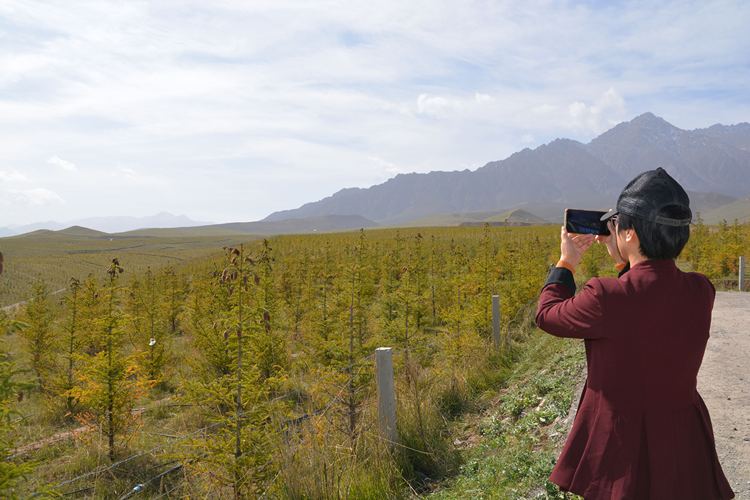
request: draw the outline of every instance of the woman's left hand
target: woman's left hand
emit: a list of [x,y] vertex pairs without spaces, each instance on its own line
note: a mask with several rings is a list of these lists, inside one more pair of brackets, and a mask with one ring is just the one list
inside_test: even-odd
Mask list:
[[579,264],[583,254],[594,241],[595,237],[591,234],[582,234],[568,233],[564,225],[561,228],[561,259],[576,267]]

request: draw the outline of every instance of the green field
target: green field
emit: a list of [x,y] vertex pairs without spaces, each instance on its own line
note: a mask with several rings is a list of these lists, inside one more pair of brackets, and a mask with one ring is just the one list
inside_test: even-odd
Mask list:
[[[478,498],[509,497],[562,498],[556,487],[546,481],[562,437],[561,421],[570,406],[575,375],[584,365],[580,345],[550,337],[533,326],[534,305],[550,264],[560,256],[558,225],[512,227],[441,227],[363,230],[341,233],[278,236],[265,240],[234,236],[112,237],[80,228],[62,232],[43,232],[0,240],[6,266],[2,279],[4,305],[31,299],[1,318],[4,359],[0,365],[2,422],[0,450],[11,456],[8,471],[28,471],[9,491],[21,497],[44,492],[91,498],[120,498],[137,487],[142,497],[297,498],[407,498],[415,492],[457,498],[470,489]],[[750,255],[750,224],[697,225],[678,264],[683,269],[704,272],[718,284],[736,277],[737,255]],[[399,442],[387,444],[378,430],[374,348],[393,347]],[[603,246],[593,245],[575,275],[581,284],[592,275],[616,275]],[[501,350],[492,347],[491,294],[501,296]],[[242,242],[232,254],[221,249]]]
[[251,235],[238,235],[196,236],[189,234],[170,236],[112,236],[92,230],[66,230],[62,231],[39,231],[16,237],[0,238],[0,251],[4,256],[5,271],[0,276],[0,306],[7,306],[26,299],[30,296],[33,283],[36,279],[43,278],[52,290],[64,289],[71,277],[85,278],[89,274],[102,274],[113,257],[119,257],[130,273],[141,273],[149,267],[156,269],[166,266],[181,266],[196,260],[221,253],[221,247],[258,238]]

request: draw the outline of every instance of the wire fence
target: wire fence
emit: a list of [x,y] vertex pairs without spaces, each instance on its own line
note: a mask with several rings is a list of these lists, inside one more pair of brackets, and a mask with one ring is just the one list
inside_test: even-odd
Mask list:
[[[179,443],[211,430],[227,425],[232,425],[230,421],[222,421],[213,423],[186,434],[177,436],[173,435],[169,437],[173,440],[168,443],[162,444],[145,451],[133,454],[125,458],[108,465],[99,467],[59,483],[54,488],[60,489],[86,479],[95,480],[99,477],[139,458],[151,455],[172,447]],[[287,432],[291,427],[295,427],[314,416],[323,416],[338,402],[344,401],[340,398],[348,387],[348,381],[337,388],[338,392],[321,408],[304,414],[300,416],[283,420],[278,431]],[[133,486],[122,498],[130,498],[145,491],[149,485],[183,468],[185,464],[179,463]],[[352,377],[356,379],[366,366],[365,362],[374,358],[374,352],[364,356],[344,367],[344,369],[350,370],[357,366],[357,370]],[[67,496],[93,490],[94,485],[63,493],[63,495]],[[278,401],[293,395],[295,393],[287,392],[268,400],[269,403]],[[150,468],[162,467],[166,465],[174,464],[177,460],[171,461],[154,466]],[[246,418],[248,414],[241,414],[239,418]],[[42,493],[35,493],[34,497],[40,496]]]
[[[56,489],[62,489],[84,480],[96,480],[103,475],[111,472],[137,459],[171,449],[180,443],[223,426],[232,425],[230,420],[213,423],[182,435],[174,435],[158,434],[163,437],[168,437],[170,441],[131,455],[108,465],[103,465],[57,484]],[[198,458],[193,458],[186,461],[172,460],[149,467],[146,471],[168,466],[167,468],[139,482],[119,498],[123,500],[142,494],[155,484],[163,485],[162,480],[183,469],[186,464]],[[298,416],[286,419],[279,426],[279,432],[287,433],[313,417],[324,416],[338,403],[346,402],[342,397],[345,392],[351,389],[349,380],[336,388],[335,394],[321,407]],[[508,335],[514,330],[519,328],[527,318],[530,306],[538,300],[534,297],[518,308],[514,315],[504,326]],[[375,356],[374,351],[344,366],[340,370],[350,374],[350,380],[356,380],[362,371]],[[361,429],[363,433],[390,445],[400,447],[416,453],[432,455],[429,451],[417,449],[389,439],[374,430]],[[82,487],[62,493],[66,496],[83,493],[97,489],[94,485]],[[268,400],[268,403],[274,402],[294,396],[294,392],[286,392]],[[178,484],[159,494],[158,498],[164,498],[176,490],[181,485]],[[278,471],[261,497],[266,496],[282,471]],[[194,404],[176,404],[176,406],[197,406]],[[240,419],[248,417],[248,414],[241,414]],[[154,408],[143,408],[147,411]]]

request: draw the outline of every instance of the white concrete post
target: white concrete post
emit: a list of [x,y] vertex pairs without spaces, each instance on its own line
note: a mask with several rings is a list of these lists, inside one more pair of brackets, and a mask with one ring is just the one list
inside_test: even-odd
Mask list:
[[378,402],[378,420],[380,430],[384,437],[393,443],[398,442],[398,437],[396,423],[396,403],[394,385],[394,376],[392,356],[392,349],[389,347],[381,347],[376,349],[377,390]]

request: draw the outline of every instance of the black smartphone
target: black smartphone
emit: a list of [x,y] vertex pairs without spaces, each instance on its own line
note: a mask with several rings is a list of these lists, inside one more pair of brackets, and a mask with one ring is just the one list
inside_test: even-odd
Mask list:
[[598,211],[566,208],[564,220],[566,229],[569,233],[604,235],[611,235],[606,222],[599,220],[607,211]]

